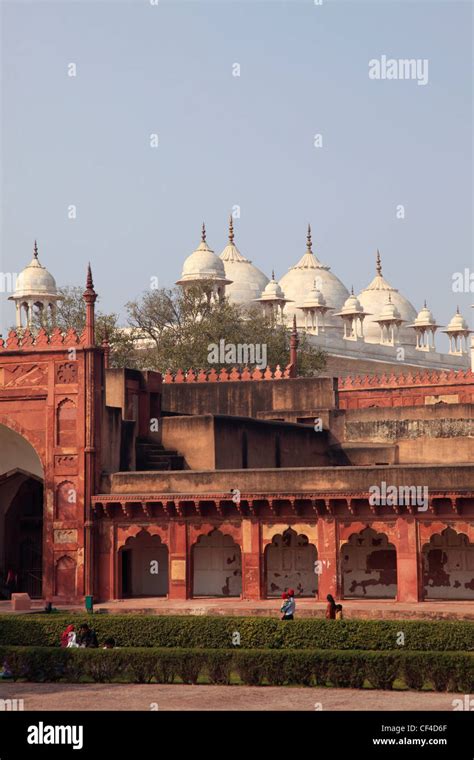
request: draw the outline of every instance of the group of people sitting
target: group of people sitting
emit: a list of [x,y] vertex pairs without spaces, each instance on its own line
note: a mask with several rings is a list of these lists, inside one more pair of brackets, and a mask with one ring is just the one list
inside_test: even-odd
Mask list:
[[[60,645],[64,648],[98,648],[99,645],[97,636],[95,632],[87,623],[82,623],[77,633],[73,624],[67,626],[61,635]],[[109,636],[104,642],[102,649],[111,649],[115,648],[115,639]]]
[[[290,588],[282,594],[283,601],[279,611],[282,613],[282,620],[293,620],[294,618],[296,608],[295,593],[294,589]],[[337,603],[332,595],[328,594],[327,597],[326,619],[342,620],[343,618],[342,605]]]

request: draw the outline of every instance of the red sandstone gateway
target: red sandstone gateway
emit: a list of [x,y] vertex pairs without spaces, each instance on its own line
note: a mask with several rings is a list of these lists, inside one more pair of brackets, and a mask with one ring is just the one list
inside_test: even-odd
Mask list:
[[[297,334],[294,326],[289,367],[273,371],[167,374],[163,385],[160,373],[107,369],[109,347],[94,344],[94,305],[96,297],[89,268],[84,296],[88,316],[84,333],[12,331],[0,345],[0,484],[3,533],[0,538],[1,565],[5,576],[10,568],[18,575],[18,591],[59,603],[71,603],[93,593],[96,600],[148,597],[175,599],[197,598],[276,599],[291,586],[299,598],[391,599],[400,602],[474,599],[474,448],[473,425],[474,377],[471,371],[411,374],[343,379],[297,377]],[[411,502],[372,503],[369,494],[385,482],[399,489],[421,489],[427,496],[425,509]],[[151,419],[159,419],[158,433],[149,433]],[[314,425],[315,416],[323,421],[322,430]]]

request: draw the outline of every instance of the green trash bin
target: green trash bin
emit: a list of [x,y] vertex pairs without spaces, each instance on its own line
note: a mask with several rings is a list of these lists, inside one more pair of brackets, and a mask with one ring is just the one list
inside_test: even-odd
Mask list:
[[90,613],[94,612],[93,611],[93,596],[91,595],[86,595],[85,598],[85,603],[86,611]]

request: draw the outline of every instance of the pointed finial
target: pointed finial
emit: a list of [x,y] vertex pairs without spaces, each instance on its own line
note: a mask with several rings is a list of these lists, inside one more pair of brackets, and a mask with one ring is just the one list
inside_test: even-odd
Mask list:
[[233,218],[231,213],[229,220],[229,243],[233,245],[234,239],[233,219]]
[[389,301],[390,305],[392,303],[391,294],[390,292],[389,294]]
[[93,285],[93,281],[91,267],[90,262],[88,265],[87,273],[86,286],[86,290],[93,290],[94,286]]
[[354,293],[354,289],[352,284],[351,289],[351,294],[353,297]]
[[35,239],[34,244],[34,257],[37,261],[38,259],[38,249],[37,242]]
[[459,306],[458,304],[457,308],[457,312],[455,313],[459,314],[460,313]]
[[296,319],[296,315],[294,313],[293,318],[293,329],[292,331],[293,335],[296,335],[297,333]]
[[205,224],[203,221],[202,225],[201,240],[202,242],[206,242],[206,231]]
[[380,253],[378,248],[377,250],[376,263],[376,269],[377,275],[381,276],[382,272],[381,259]]
[[275,279],[274,269],[272,269],[272,281],[276,280]]
[[309,222],[308,224],[307,237],[307,248],[308,252],[312,252],[312,243],[311,226]]
[[427,302],[425,298],[424,303],[424,307],[426,310],[427,306]]

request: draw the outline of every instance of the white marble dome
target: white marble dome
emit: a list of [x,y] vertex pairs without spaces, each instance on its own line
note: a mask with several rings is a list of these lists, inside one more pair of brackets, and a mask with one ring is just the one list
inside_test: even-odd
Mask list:
[[[322,264],[312,252],[311,229],[308,225],[307,250],[303,256],[279,281],[286,298],[294,302],[286,304],[284,313],[289,323],[296,313],[297,326],[305,327],[305,314],[294,304],[299,304],[309,291],[314,290],[315,280],[317,289],[323,292],[328,304],[336,310],[340,310],[349,295],[349,291],[337,276],[332,273],[329,266]],[[326,327],[341,329],[341,319],[329,313],[326,320]]]
[[437,326],[436,321],[431,311],[427,306],[426,301],[423,307],[418,314],[414,322],[414,326],[421,327],[426,327]]
[[306,308],[310,308],[327,307],[326,299],[321,291],[317,286],[317,280],[315,280],[312,288],[305,296],[303,302],[302,307]]
[[400,320],[402,321],[401,313],[394,303],[392,303],[391,296],[390,292],[388,301],[385,304],[380,314],[376,316],[379,321]]
[[29,265],[23,269],[17,277],[16,282],[16,286],[14,295],[15,299],[25,298],[29,298],[37,296],[41,298],[57,298],[58,294],[56,283],[54,278],[46,268],[39,262],[37,246],[35,242],[34,256]]
[[186,259],[183,265],[181,277],[176,283],[179,284],[209,280],[217,281],[221,284],[230,284],[230,280],[226,276],[224,265],[222,261],[209,247],[206,241],[206,233],[204,224],[203,223],[201,242],[197,249],[189,256]]
[[231,284],[226,286],[225,294],[232,303],[243,305],[250,304],[258,298],[269,282],[269,278],[240,253],[234,242],[234,236],[232,216],[229,225],[229,241],[221,253],[219,258],[223,263],[225,275]]
[[274,300],[278,299],[283,300],[285,299],[285,295],[281,287],[277,281],[276,282],[272,275],[272,279],[268,282],[260,296],[258,300],[263,301],[270,300]]
[[364,309],[356,296],[351,292],[350,296],[346,300],[341,310],[340,314],[348,315],[357,313],[359,314],[364,313]]
[[417,316],[417,312],[411,303],[396,289],[392,287],[382,275],[381,261],[379,251],[377,251],[377,257],[376,276],[372,281],[358,296],[358,300],[368,315],[364,322],[364,338],[367,343],[380,343],[380,327],[377,322],[388,303],[388,296],[390,295],[392,306],[396,308],[399,315],[397,318],[403,320],[399,333],[400,344],[416,345],[416,336],[413,330],[407,327],[408,323],[413,323]]
[[469,331],[469,326],[467,322],[464,317],[460,313],[458,308],[455,314],[450,321],[446,329],[446,332]]

